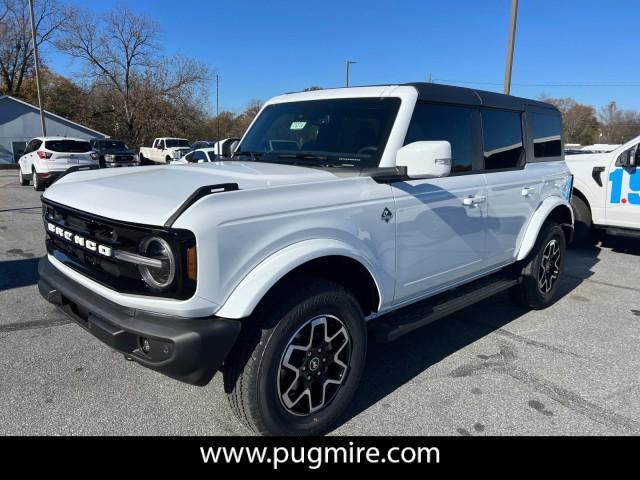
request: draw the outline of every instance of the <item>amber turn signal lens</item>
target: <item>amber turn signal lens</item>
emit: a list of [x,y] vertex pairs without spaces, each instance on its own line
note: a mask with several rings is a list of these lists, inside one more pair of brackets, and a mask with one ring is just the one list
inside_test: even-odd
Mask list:
[[195,245],[187,250],[187,276],[190,280],[197,281],[197,251]]

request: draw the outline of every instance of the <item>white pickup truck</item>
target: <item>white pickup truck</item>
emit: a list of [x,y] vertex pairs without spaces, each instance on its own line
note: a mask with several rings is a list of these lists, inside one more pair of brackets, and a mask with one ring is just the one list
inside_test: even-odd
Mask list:
[[574,191],[572,201],[575,216],[576,242],[586,243],[594,241],[593,230],[597,229],[616,236],[627,236],[640,238],[640,174],[637,169],[640,165],[640,135],[609,153],[571,155],[566,158],[567,164],[574,176]]
[[150,162],[159,163],[169,163],[173,160],[180,158],[191,150],[190,142],[187,139],[168,137],[155,138],[151,147],[141,147],[139,151],[139,162],[142,164]]
[[514,300],[527,308],[542,309],[555,302],[563,274],[566,243],[572,238],[571,175],[563,159],[560,112],[554,107],[540,102],[493,93],[427,83],[324,90],[283,95],[267,102],[244,136],[230,161],[68,173],[42,196],[47,253],[39,265],[41,295],[108,346],[144,366],[189,383],[203,386],[221,369],[232,410],[254,432],[278,434],[315,434],[327,431],[339,419],[355,394],[366,363],[367,329],[377,341],[389,341],[498,292],[509,290]]

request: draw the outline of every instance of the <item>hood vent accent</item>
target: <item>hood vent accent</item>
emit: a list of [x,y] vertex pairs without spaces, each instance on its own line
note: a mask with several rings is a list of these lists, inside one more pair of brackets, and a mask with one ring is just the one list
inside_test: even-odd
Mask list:
[[200,199],[211,194],[239,190],[239,187],[237,183],[222,183],[218,184],[205,186],[199,188],[187,198],[167,220],[165,223],[165,228],[171,228],[177,219],[193,204]]

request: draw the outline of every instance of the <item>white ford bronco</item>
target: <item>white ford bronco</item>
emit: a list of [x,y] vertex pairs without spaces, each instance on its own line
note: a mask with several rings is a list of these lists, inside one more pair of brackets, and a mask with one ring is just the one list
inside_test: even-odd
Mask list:
[[636,137],[623,145],[610,152],[594,154],[584,154],[567,156],[567,164],[575,178],[573,194],[571,203],[575,214],[575,232],[576,240],[581,243],[588,243],[594,241],[593,230],[600,230],[612,235],[640,238],[640,174],[637,169],[640,165],[640,137]]
[[503,290],[510,290],[514,299],[528,308],[541,309],[555,301],[563,271],[566,244],[573,234],[573,216],[570,204],[572,177],[563,160],[560,113],[548,104],[493,93],[433,84],[410,84],[315,91],[278,96],[265,104],[228,162],[72,172],[55,183],[42,197],[47,251],[39,266],[41,294],[98,339],[140,364],[190,384],[203,385],[220,369],[233,411],[252,431],[275,434],[315,434],[327,431],[338,420],[355,393],[363,371],[368,338],[385,342]]

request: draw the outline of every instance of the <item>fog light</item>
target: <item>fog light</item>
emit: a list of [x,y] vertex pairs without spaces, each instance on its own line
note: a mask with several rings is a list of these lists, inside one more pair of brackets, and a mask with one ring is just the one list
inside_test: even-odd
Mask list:
[[150,351],[150,343],[148,338],[141,338],[141,342],[140,342],[142,350],[145,354],[148,354]]

